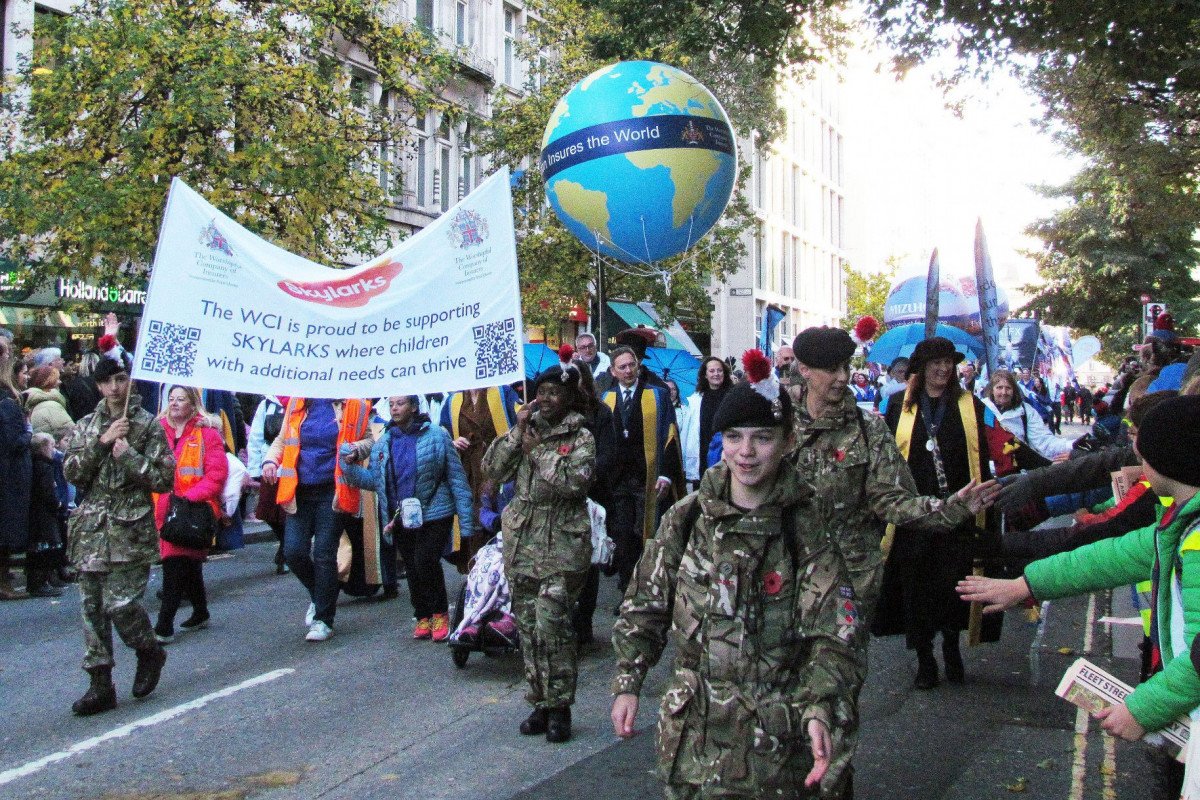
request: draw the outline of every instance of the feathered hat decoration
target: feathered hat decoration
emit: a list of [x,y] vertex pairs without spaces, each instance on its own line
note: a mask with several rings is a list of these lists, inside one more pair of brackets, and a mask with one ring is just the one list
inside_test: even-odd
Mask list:
[[565,384],[571,379],[568,370],[572,365],[572,358],[575,352],[574,348],[568,343],[563,343],[558,350],[558,356],[562,370],[561,381]]
[[751,388],[770,403],[774,417],[778,420],[782,418],[782,405],[780,399],[780,386],[772,368],[771,362],[760,349],[749,349],[742,355],[742,363],[745,374]]
[[855,343],[861,346],[872,340],[878,331],[879,327],[878,321],[872,315],[865,315],[858,320],[853,329],[851,336]]

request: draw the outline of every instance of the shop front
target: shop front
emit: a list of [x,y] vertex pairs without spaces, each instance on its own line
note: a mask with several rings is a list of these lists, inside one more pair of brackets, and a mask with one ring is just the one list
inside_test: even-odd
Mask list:
[[110,313],[115,315],[119,324],[118,339],[126,347],[132,350],[146,295],[144,287],[131,283],[127,285],[103,285],[68,277],[32,288],[18,281],[16,271],[1,271],[0,276],[0,326],[12,332],[18,353],[49,346],[62,348],[65,358],[71,359],[95,348],[98,337],[103,334],[105,317]]

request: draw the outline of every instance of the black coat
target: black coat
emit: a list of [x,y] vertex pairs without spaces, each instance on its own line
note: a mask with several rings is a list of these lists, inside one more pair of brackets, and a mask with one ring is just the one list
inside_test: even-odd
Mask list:
[[32,458],[32,471],[31,494],[28,529],[29,535],[28,546],[30,550],[39,545],[52,548],[62,545],[61,524],[62,518],[59,499],[56,491],[54,462],[35,454]]
[[3,397],[0,401],[0,549],[10,553],[23,551],[27,545],[31,482],[31,462],[30,441],[32,433],[19,402],[13,397]]
[[[959,598],[955,590],[956,583],[972,571],[976,557],[1000,563],[1000,541],[990,521],[988,528],[980,530],[973,518],[953,532],[933,532],[901,527],[897,530],[885,569],[881,597],[872,622],[872,630],[875,635],[905,634],[909,647],[918,647],[940,631],[962,631],[968,627],[969,606]],[[945,468],[949,495],[970,483],[970,466],[963,422],[955,401],[950,401],[936,437]],[[907,461],[919,492],[926,495],[941,496],[932,454],[926,447],[928,434],[922,417],[918,412]],[[984,405],[973,397],[980,448],[980,472],[984,480],[990,479],[988,440],[984,426]],[[999,640],[1002,615],[985,615],[982,633],[983,642]],[[898,396],[889,402],[886,421],[893,434],[897,429],[903,407],[902,397]]]

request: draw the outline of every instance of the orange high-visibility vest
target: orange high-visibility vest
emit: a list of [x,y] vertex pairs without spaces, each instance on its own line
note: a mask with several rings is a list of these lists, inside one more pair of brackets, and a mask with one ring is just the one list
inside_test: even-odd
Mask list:
[[[184,441],[177,457],[173,491],[182,496],[189,489],[200,481],[204,474],[205,447],[203,441],[203,430],[199,425],[195,425]],[[224,510],[218,499],[211,498],[206,501],[213,510],[215,519],[219,520],[224,516]],[[153,497],[156,508],[160,495],[156,493]]]
[[[335,471],[335,507],[344,512],[358,514],[360,509],[360,490],[345,482],[341,465],[340,451],[342,444],[356,442],[365,438],[369,417],[370,403],[356,398],[342,401],[342,414],[336,446]],[[307,403],[305,398],[292,397],[289,401],[285,415],[283,435],[283,452],[278,470],[278,485],[276,503],[283,505],[293,500],[298,484],[298,473],[297,466],[300,448],[300,428],[307,414]]]

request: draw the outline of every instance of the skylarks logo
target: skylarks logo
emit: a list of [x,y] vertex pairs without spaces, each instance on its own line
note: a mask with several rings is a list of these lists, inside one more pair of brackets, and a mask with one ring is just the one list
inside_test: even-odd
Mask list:
[[279,281],[277,285],[284,291],[295,298],[319,304],[340,307],[360,307],[366,305],[369,300],[383,293],[389,287],[391,282],[402,270],[403,266],[400,262],[390,260],[384,263],[374,266],[351,278],[333,279],[325,281],[305,282],[287,280]]

